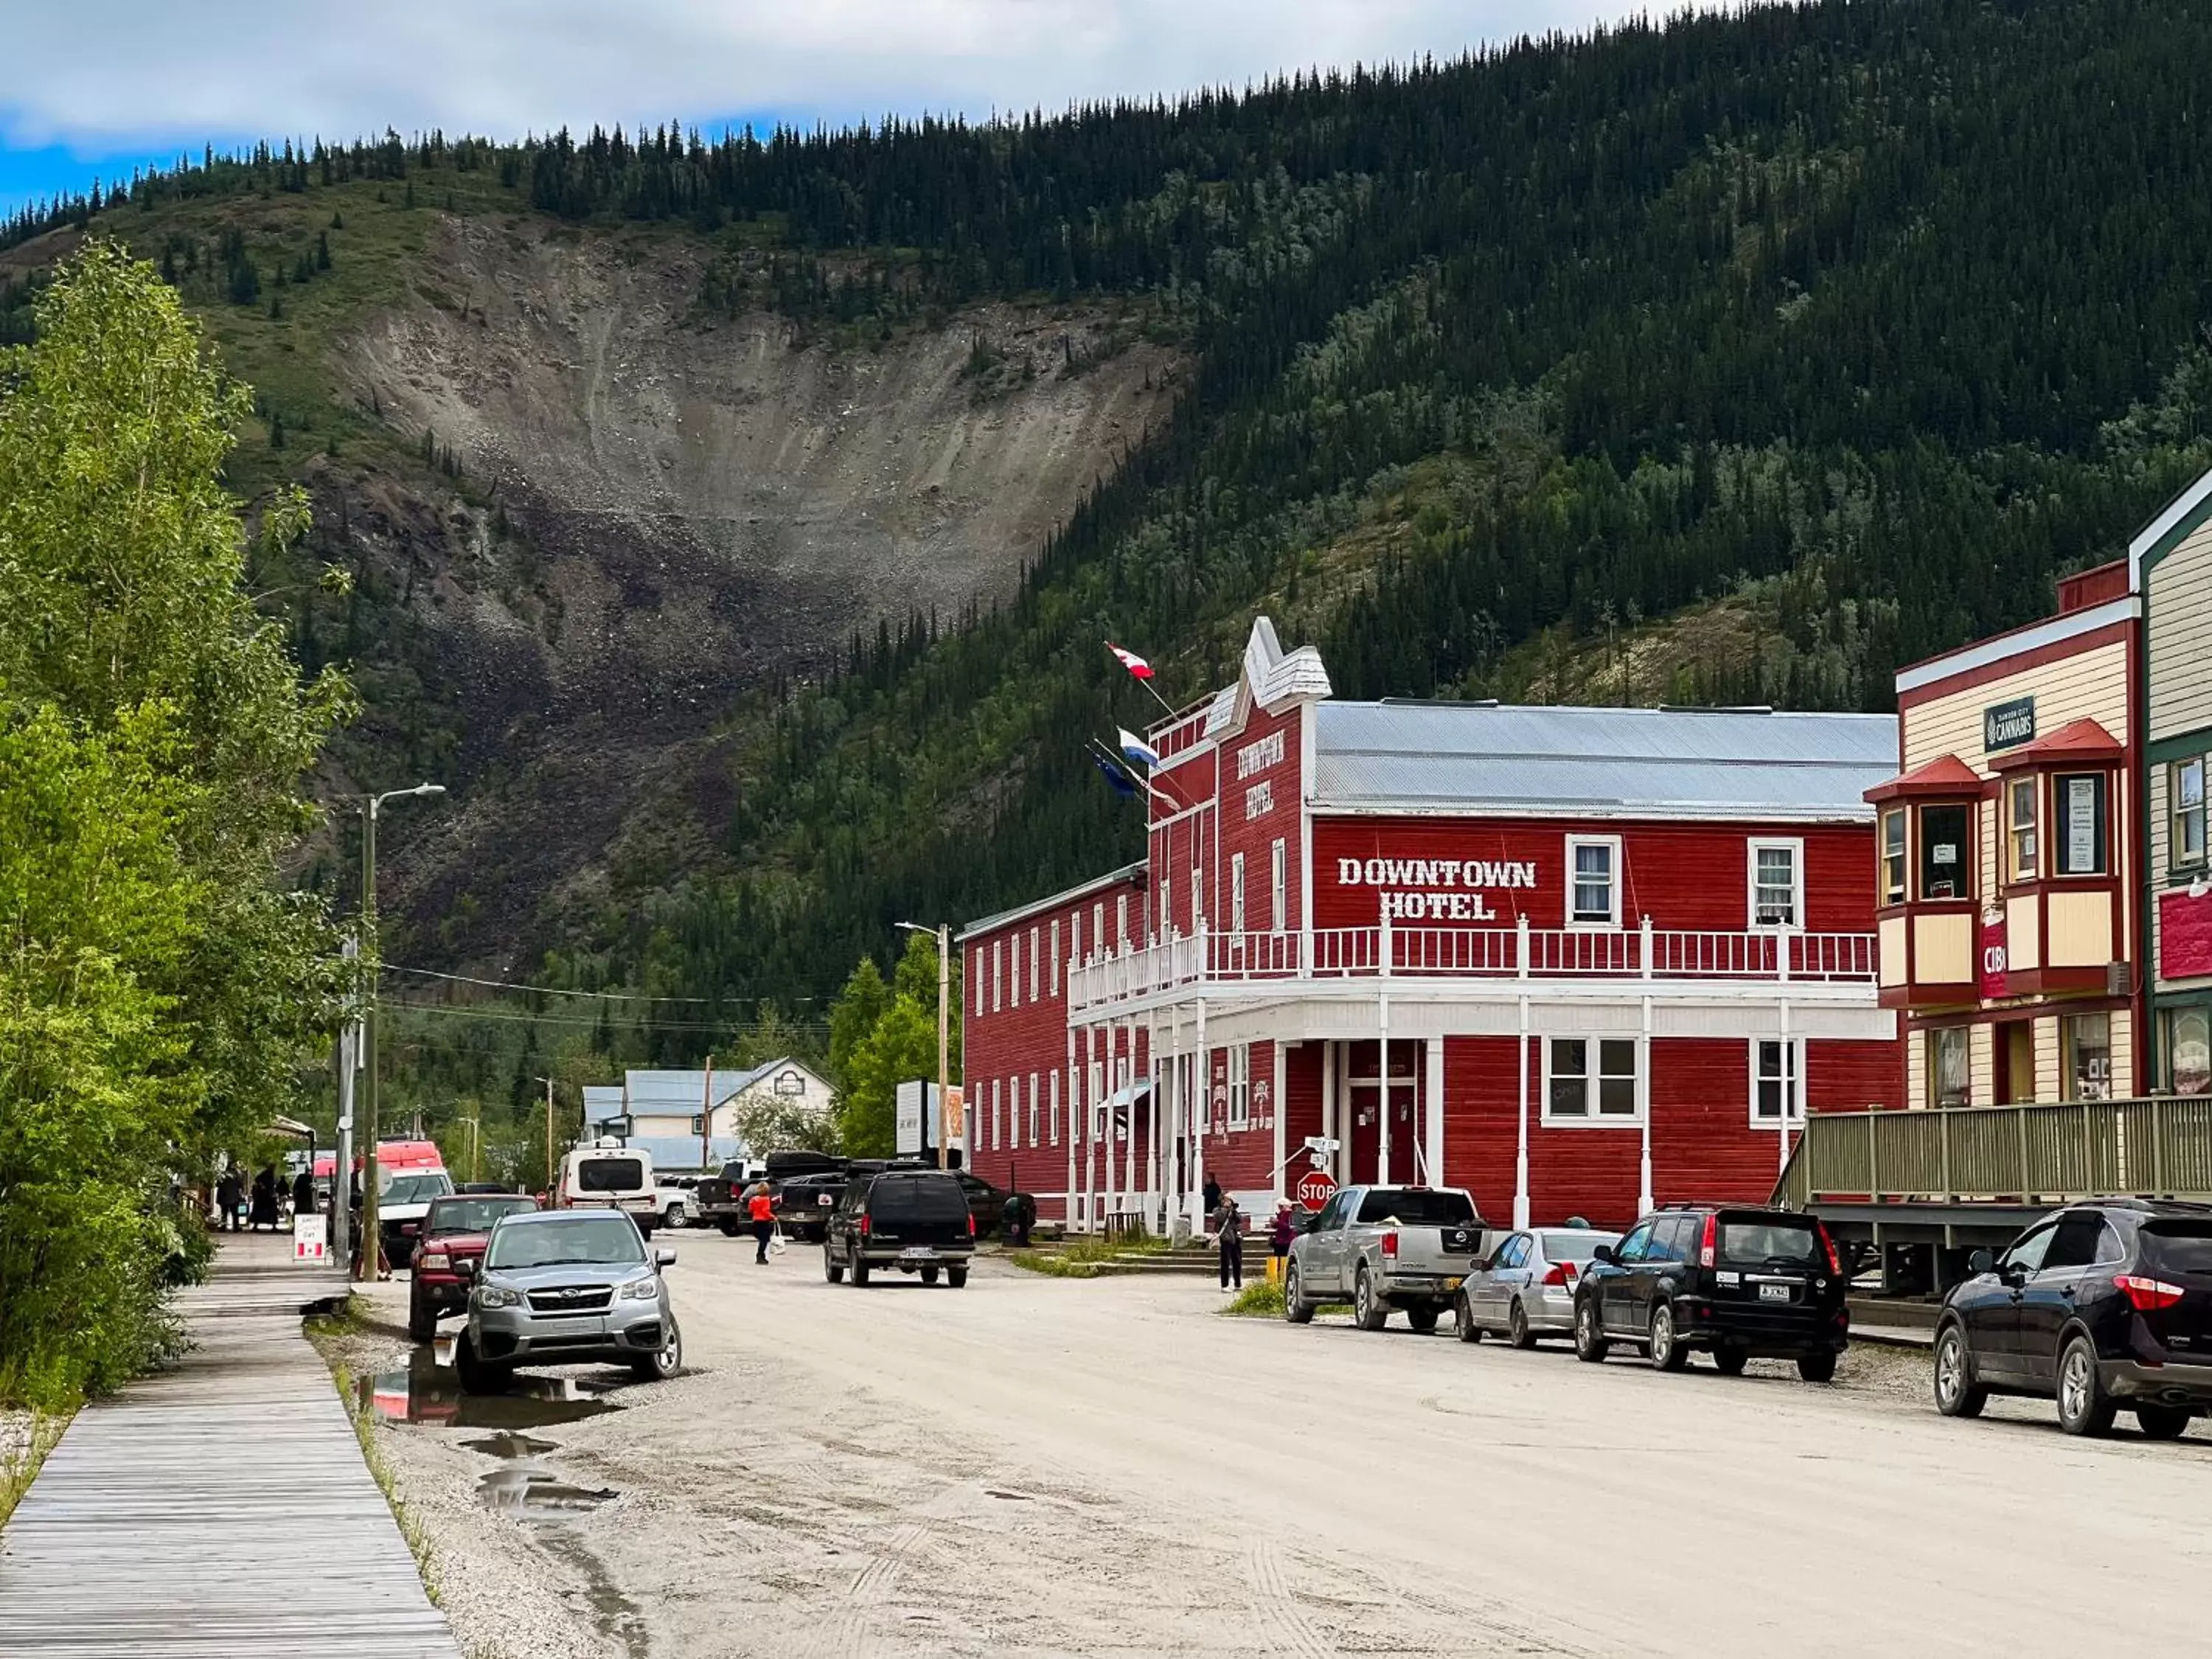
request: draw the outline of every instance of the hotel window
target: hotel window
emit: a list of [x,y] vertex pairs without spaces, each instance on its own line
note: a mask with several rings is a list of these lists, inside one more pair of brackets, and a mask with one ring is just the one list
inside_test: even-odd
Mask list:
[[1249,1126],[1249,1048],[1239,1042],[1227,1051],[1228,1070],[1228,1127],[1232,1130],[1243,1130]]
[[1030,1147],[1035,1148],[1039,1143],[1039,1121],[1041,1092],[1039,1073],[1031,1073],[1029,1080],[1028,1124],[1028,1140]]
[[1929,1104],[1937,1108],[1965,1107],[1971,1103],[1970,1072],[1970,1032],[1966,1026],[1946,1026],[1927,1030],[1924,1048]]
[[1804,1106],[1801,1082],[1802,1054],[1800,1042],[1757,1038],[1753,1041],[1753,1124],[1770,1127],[1782,1121],[1786,1108],[1788,1121],[1794,1124],[1803,1121]]
[[1202,878],[1200,871],[1194,866],[1189,877],[1191,926],[1194,933],[1203,924],[1202,892]]
[[1050,1091],[1048,1120],[1049,1143],[1055,1147],[1060,1143],[1060,1073],[1056,1068],[1050,1075]]
[[1002,1107],[1001,1080],[994,1079],[992,1085],[991,1137],[993,1149],[997,1150],[1000,1145],[1000,1121]]
[[2061,1020],[2063,1098],[2075,1101],[2102,1101],[2112,1098],[2112,1073],[2110,1015],[2102,1012],[2067,1016]]
[[2163,1062],[2167,1089],[2175,1095],[2197,1097],[2212,1094],[2212,1006],[2202,1005],[2169,1009],[2161,1014]]
[[1070,936],[1069,952],[1072,960],[1079,963],[1083,958],[1082,929],[1080,912],[1079,908],[1072,913],[1069,918]]
[[1285,841],[1279,838],[1272,842],[1271,859],[1272,926],[1276,933],[1285,932],[1287,926],[1286,848]]
[[1620,855],[1620,837],[1570,837],[1567,841],[1569,879],[1568,913],[1571,925],[1619,927],[1620,919],[1618,869]]
[[1131,1080],[1130,1059],[1125,1055],[1115,1059],[1114,1068],[1116,1096],[1125,1096],[1123,1105],[1115,1116],[1115,1139],[1127,1141],[1130,1135],[1130,1121],[1133,1115],[1132,1103],[1125,1097]]
[[1637,1042],[1634,1038],[1553,1038],[1547,1045],[1546,1118],[1570,1122],[1634,1121],[1638,1118]]
[[1245,863],[1243,853],[1232,854],[1231,864],[1230,930],[1232,934],[1242,934],[1245,930],[1246,914],[1245,904]]
[[1905,901],[1907,883],[1906,820],[1905,809],[1900,807],[1886,810],[1881,816],[1881,888],[1880,901],[1884,905],[1901,904]]
[[1017,933],[1009,939],[1010,970],[1008,989],[1008,1002],[1010,1006],[1018,1008],[1020,1005],[1021,996],[1022,957],[1020,935]]
[[1093,1144],[1104,1139],[1104,1073],[1103,1062],[1093,1060],[1088,1067],[1091,1107],[1089,1139]]
[[2008,879],[2015,882],[2033,881],[2039,872],[2038,808],[2039,781],[2033,777],[2013,779],[2006,786],[2008,836]]
[[1052,996],[1058,997],[1060,990],[1060,981],[1061,962],[1061,923],[1056,917],[1051,924],[1049,932],[1051,959],[1049,972],[1049,990]]
[[1124,894],[1116,896],[1116,950],[1123,949],[1127,946],[1128,936],[1127,920],[1127,896]]
[[994,1012],[998,1012],[1001,1005],[1003,939],[994,939],[992,948],[992,971],[991,1008]]
[[1752,926],[1755,928],[1794,928],[1802,924],[1802,842],[1793,840],[1753,840],[1749,844]]
[[2056,873],[2062,875],[2104,875],[2108,872],[2106,811],[2106,776],[2102,773],[2059,776],[2053,781],[2056,825],[2054,852]]
[[1171,896],[1172,882],[1163,878],[1159,888],[1158,935],[1163,941],[1172,936]]
[[1972,897],[1972,808],[1962,805],[1929,805],[1919,808],[1919,897],[1923,900],[1966,899]]
[[1040,969],[1040,930],[1033,926],[1030,937],[1029,996],[1033,1004],[1039,1000]]
[[2197,757],[2172,763],[2168,769],[2170,812],[2169,867],[2176,869],[2195,868],[2206,862],[2205,757]]
[[1094,903],[1092,937],[1092,949],[1095,953],[1102,957],[1106,954],[1106,948],[1103,901]]

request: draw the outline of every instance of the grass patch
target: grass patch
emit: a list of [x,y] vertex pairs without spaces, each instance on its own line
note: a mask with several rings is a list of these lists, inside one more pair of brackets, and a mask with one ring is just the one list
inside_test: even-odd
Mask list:
[[3,1526],[33,1482],[46,1456],[70,1422],[74,1413],[53,1413],[33,1412],[29,1444],[21,1454],[0,1465],[0,1526]]
[[1166,1248],[1165,1239],[1147,1236],[1114,1239],[1085,1237],[1051,1250],[1032,1249],[1007,1251],[1005,1259],[1016,1267],[1046,1276],[1071,1279],[1098,1278],[1101,1264],[1121,1257],[1161,1254]]
[[1280,1285],[1261,1280],[1246,1285],[1238,1294],[1217,1310],[1222,1316],[1232,1317],[1281,1318],[1284,1310],[1284,1297]]

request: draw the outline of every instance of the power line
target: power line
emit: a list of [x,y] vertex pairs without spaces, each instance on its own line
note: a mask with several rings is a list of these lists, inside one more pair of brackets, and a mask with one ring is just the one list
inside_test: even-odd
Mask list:
[[[612,1000],[639,1000],[708,1005],[723,1000],[702,997],[664,996],[647,993],[598,992],[543,986],[455,975],[397,964],[385,963],[382,971],[405,974],[455,983],[538,994]],[[757,999],[727,999],[732,1001],[760,1000]]]
[[[598,1018],[535,1014],[448,1004],[427,1004],[387,999],[381,1004],[384,1008],[477,1019],[586,1027],[595,1027],[600,1023]],[[678,1022],[628,1018],[622,1022],[623,1028],[713,1033],[735,1031],[742,1022]],[[788,1029],[805,1032],[827,1031],[829,1028],[825,1022],[791,1022]]]

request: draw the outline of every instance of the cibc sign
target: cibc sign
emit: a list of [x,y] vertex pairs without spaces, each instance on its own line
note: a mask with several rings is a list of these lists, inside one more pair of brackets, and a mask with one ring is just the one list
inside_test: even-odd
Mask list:
[[2033,696],[2023,696],[1984,708],[1984,750],[1996,751],[2033,741],[2036,734],[2035,706]]

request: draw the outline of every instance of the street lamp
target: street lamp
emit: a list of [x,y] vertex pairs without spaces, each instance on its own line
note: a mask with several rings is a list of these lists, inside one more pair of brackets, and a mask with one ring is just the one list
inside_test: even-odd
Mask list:
[[949,1084],[949,927],[941,924],[933,928],[903,921],[896,924],[898,929],[935,936],[939,970],[938,1037],[939,1041],[938,1091],[938,1128],[937,1138],[939,1168],[949,1168],[948,1091]]
[[363,1069],[362,1145],[363,1149],[362,1212],[360,1246],[363,1282],[375,1280],[381,1249],[379,1227],[377,1014],[380,974],[380,945],[376,929],[375,865],[375,828],[381,805],[388,799],[443,795],[444,787],[426,782],[410,788],[364,797],[362,858],[362,932],[370,953],[362,1026]]

